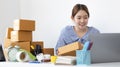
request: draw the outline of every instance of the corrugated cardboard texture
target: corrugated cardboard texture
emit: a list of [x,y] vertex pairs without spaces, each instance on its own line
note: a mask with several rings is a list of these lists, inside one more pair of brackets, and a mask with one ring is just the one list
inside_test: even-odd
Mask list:
[[32,41],[32,31],[12,31],[11,34],[11,41]]
[[10,45],[15,46],[16,45],[21,46],[19,47],[28,51],[30,51],[30,42],[25,41],[27,42],[13,42],[9,39],[5,38],[4,44],[4,48],[8,48]]
[[14,42],[10,44],[13,46],[17,45],[20,46],[21,49],[24,49],[30,52],[30,42]]
[[43,54],[51,54],[49,55],[54,56],[54,48],[43,48],[42,50]]
[[68,52],[67,52],[63,54],[58,55],[60,56],[76,56],[76,50]]
[[[74,55],[77,55],[75,54],[75,50],[81,50],[83,48],[83,44],[80,43],[80,42],[75,42],[58,48],[58,51],[59,52],[58,55],[71,55],[74,56]],[[73,55],[72,54],[73,54]]]
[[6,38],[11,39],[11,31],[13,31],[13,28],[7,28],[6,33]]
[[[30,42],[11,42],[9,39],[7,42],[6,40],[6,44],[4,44],[4,53],[6,61],[8,61],[7,51],[8,53],[7,49],[10,45],[13,46],[17,45],[21,47],[19,48],[26,50],[30,52]],[[7,37],[6,39],[7,40]]]
[[8,56],[7,53],[8,55],[8,50],[6,49],[3,50],[6,62],[8,62]]
[[4,48],[5,48],[9,47],[11,43],[11,39],[5,38],[4,41]]
[[35,21],[33,20],[22,19],[18,19],[14,21],[13,28],[15,30],[21,30],[30,31],[34,31],[35,29]]

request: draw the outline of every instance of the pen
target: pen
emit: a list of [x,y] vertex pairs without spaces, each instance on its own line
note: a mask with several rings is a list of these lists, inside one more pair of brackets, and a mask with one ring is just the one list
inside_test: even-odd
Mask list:
[[31,61],[28,63],[41,63],[38,61]]
[[87,50],[90,50],[93,44],[93,42],[90,42],[89,46],[88,46]]
[[87,51],[90,44],[90,42],[88,41],[86,42],[85,43],[83,47],[82,51]]

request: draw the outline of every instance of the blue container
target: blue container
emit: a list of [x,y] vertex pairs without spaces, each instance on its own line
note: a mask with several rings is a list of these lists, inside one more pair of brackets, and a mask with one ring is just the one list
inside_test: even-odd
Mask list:
[[76,50],[76,59],[77,65],[83,64],[88,65],[92,64],[91,63],[91,61],[90,50],[86,51],[78,50]]

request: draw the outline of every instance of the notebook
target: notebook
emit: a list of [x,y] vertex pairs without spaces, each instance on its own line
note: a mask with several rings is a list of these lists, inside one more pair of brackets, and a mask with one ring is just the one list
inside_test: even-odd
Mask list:
[[120,33],[103,33],[99,34],[92,35],[88,38],[92,41],[93,41],[93,44],[91,50],[91,59],[92,63],[100,63],[115,62],[120,62]]
[[5,57],[3,51],[2,45],[0,43],[0,62],[1,62],[5,61]]

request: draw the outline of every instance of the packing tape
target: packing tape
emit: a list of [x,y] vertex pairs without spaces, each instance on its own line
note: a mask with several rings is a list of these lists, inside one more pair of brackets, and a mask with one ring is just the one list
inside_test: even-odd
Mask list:
[[16,55],[16,57],[17,61],[21,62],[25,62],[30,60],[30,59],[27,52],[23,51],[18,51]]
[[19,49],[21,50],[18,52],[17,51],[16,57],[17,61],[21,62],[32,61],[36,59],[36,57],[29,52],[23,49]]
[[29,58],[32,60],[36,60],[36,58],[33,54],[26,50],[22,49],[19,50],[24,51],[27,53],[28,53]]

